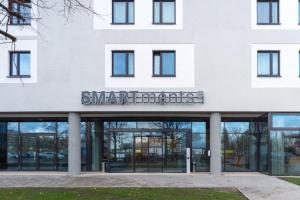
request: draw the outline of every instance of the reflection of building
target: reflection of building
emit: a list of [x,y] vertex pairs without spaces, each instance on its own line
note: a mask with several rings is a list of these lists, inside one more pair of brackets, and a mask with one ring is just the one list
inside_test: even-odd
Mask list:
[[[100,13],[113,13],[102,16],[87,16],[81,13],[71,24],[61,23],[48,16],[41,16],[43,20],[51,28],[43,30],[32,20],[32,28],[42,32],[42,37],[17,20],[10,27],[19,39],[13,52],[10,45],[0,43],[0,170],[24,170],[67,171],[75,175],[82,171],[131,172],[212,172],[217,174],[222,172],[255,171],[273,175],[300,175],[300,153],[299,66],[300,36],[297,15],[298,1],[271,1],[251,0],[251,7],[247,1],[240,1],[234,6],[228,6],[228,1],[212,0],[207,1],[191,0],[137,0],[133,1],[95,0],[95,9]],[[278,9],[282,4],[282,12],[279,17]],[[219,8],[213,13],[217,4]],[[296,9],[284,10],[292,7]]]

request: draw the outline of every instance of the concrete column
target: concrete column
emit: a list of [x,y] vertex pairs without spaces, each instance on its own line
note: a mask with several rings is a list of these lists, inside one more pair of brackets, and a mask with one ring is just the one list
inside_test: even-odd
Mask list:
[[68,170],[70,175],[79,175],[81,171],[81,143],[80,128],[81,118],[79,113],[69,113],[68,116],[69,128],[68,147]]
[[221,163],[221,114],[219,113],[211,113],[210,118],[210,149],[211,153],[210,160],[210,172],[217,175],[221,174],[222,170]]

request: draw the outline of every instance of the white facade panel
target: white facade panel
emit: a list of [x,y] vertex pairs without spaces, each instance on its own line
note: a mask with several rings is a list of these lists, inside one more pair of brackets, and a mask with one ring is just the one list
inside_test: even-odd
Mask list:
[[[0,83],[33,83],[37,82],[37,41],[35,40],[19,40],[14,44],[9,43],[3,44],[1,44],[0,53],[0,67],[1,65],[0,72]],[[30,56],[30,66],[31,74],[30,78],[9,78],[9,68],[10,70],[9,61],[9,52],[11,51],[30,51],[31,55]],[[1,42],[6,42],[4,41],[0,41]]]
[[[256,88],[300,88],[299,65],[299,56],[300,44],[253,44],[252,47],[252,87]],[[280,51],[280,77],[257,77],[257,51]]]
[[112,24],[112,0],[94,0],[94,8],[97,13],[94,17],[94,28],[97,29],[154,29],[183,29],[183,0],[176,0],[176,24],[166,25],[161,24],[157,25],[153,24],[153,0],[135,0],[135,23],[131,25],[120,25]]
[[[105,87],[108,88],[191,88],[195,86],[195,66],[194,49],[194,45],[190,44],[105,44]],[[158,50],[176,50],[176,77],[153,77],[153,51]],[[134,51],[135,55],[135,62],[134,66],[135,76],[133,77],[112,77],[112,50],[129,50]]]

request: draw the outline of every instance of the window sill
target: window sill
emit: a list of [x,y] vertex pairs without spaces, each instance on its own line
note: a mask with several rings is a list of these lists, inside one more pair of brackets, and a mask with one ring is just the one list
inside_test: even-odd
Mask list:
[[261,75],[256,76],[259,78],[281,78],[280,74],[279,76],[275,76]]
[[153,23],[155,22],[151,23],[154,25],[176,25],[176,23]]
[[278,26],[282,24],[280,23],[257,23],[257,25],[268,26],[266,25],[270,25],[273,26],[271,25]]
[[154,75],[151,77],[156,78],[176,78],[176,75]]
[[7,76],[7,78],[31,78],[31,76],[29,75],[22,75],[18,76]]
[[112,78],[133,78],[136,76],[132,75],[111,75]]
[[111,25],[135,25],[135,23],[111,23]]

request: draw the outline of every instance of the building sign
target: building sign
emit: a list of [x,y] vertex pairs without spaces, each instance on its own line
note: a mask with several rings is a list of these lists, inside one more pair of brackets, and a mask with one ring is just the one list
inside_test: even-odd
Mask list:
[[185,92],[181,91],[177,92],[150,92],[128,91],[99,91],[101,92],[93,91],[82,91],[81,100],[83,105],[102,105],[125,104],[163,104],[161,105],[168,104],[194,104],[198,103],[200,104],[204,104],[204,91],[194,92]]

